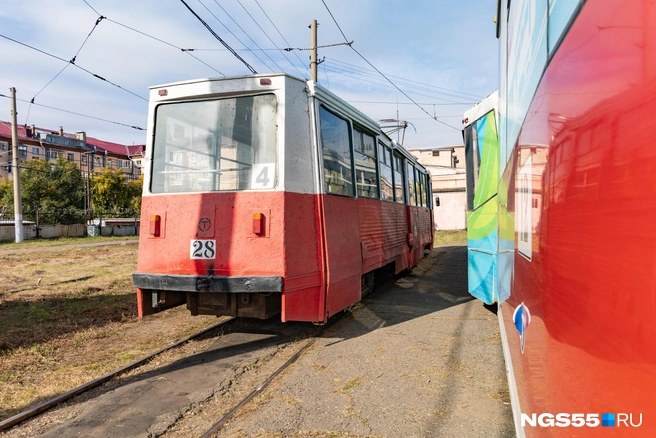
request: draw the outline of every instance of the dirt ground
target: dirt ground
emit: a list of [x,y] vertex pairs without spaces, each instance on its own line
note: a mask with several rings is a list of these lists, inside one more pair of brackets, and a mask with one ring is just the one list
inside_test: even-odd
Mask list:
[[[335,324],[290,367],[236,414],[215,436],[235,438],[366,437],[514,437],[513,422],[496,315],[467,293],[466,247],[436,248],[410,273],[388,280]],[[37,418],[0,435],[18,438],[36,436],[199,437],[307,342],[303,324],[269,321],[254,326],[247,325],[223,336],[213,335],[190,343],[77,398]],[[179,329],[196,320],[177,310],[140,322],[130,315],[119,317],[124,321],[108,321],[100,328],[108,330],[104,338],[86,340],[101,348],[103,340],[114,341],[111,328],[120,333],[112,358],[129,353],[160,331]],[[120,257],[107,248],[93,254],[94,263],[110,266]],[[74,376],[77,369],[61,355],[48,366],[60,366],[59,373]],[[63,337],[70,340],[86,331],[70,330]],[[151,333],[150,337],[140,338],[140,327]],[[174,333],[169,331],[160,341],[172,340]],[[56,374],[52,368],[43,377],[47,379]],[[281,327],[288,338],[275,335]],[[10,346],[16,352],[26,347]],[[86,348],[82,341],[77,348]]]
[[218,322],[216,317],[202,317],[190,318],[188,311],[180,308],[142,320],[136,317],[136,301],[131,276],[136,268],[137,244],[104,247],[48,249],[0,255],[2,278],[0,285],[0,419],[7,418],[14,414],[90,381],[202,329]]
[[[437,248],[409,274],[382,285],[325,335],[286,372],[261,394],[250,409],[245,409],[214,436],[231,438],[254,437],[263,438],[296,437],[457,437],[513,437],[514,429],[497,316],[467,293],[467,247]],[[182,432],[185,422],[181,421],[171,432],[171,436],[193,436]]]

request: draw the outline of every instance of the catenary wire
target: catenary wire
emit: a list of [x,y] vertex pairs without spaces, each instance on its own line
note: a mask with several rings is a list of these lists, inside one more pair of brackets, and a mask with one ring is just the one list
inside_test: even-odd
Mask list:
[[[429,88],[433,88],[451,92],[474,98],[479,100],[483,98],[477,95],[461,91],[424,83],[417,81],[393,75],[387,74],[388,77],[394,78],[398,79],[402,81],[413,83]],[[328,59],[339,64],[341,64],[357,69],[369,72],[372,72],[372,70],[368,69],[352,64],[330,57],[325,57]]]
[[[409,102],[403,102],[381,101],[360,101],[354,100],[352,101],[346,101],[349,103],[357,103],[380,104],[384,104],[405,105],[415,105],[415,103]],[[438,105],[442,106],[461,105],[473,105],[477,102],[469,102],[447,103],[432,103],[434,102],[426,103],[421,103],[420,101],[419,105]]]
[[[336,68],[335,66],[330,65],[326,67],[332,72],[356,79],[361,81],[378,85],[388,88],[395,88],[378,76],[364,75],[355,71]],[[438,92],[436,93],[428,91],[429,94],[421,93],[418,91],[411,91],[406,88],[415,89],[415,87],[403,84],[400,85],[405,87],[407,92],[412,94],[442,100],[448,102],[455,102],[449,99],[454,99],[456,98],[451,96],[443,97],[437,97],[443,93]],[[419,91],[424,91],[420,87]]]
[[180,0],[185,6],[204,26],[212,35],[238,59],[254,74],[257,74],[257,71],[246,61],[231,47],[222,39],[218,35],[184,0]]
[[[268,51],[263,50],[257,43],[239,24],[220,4],[217,0],[214,0],[218,7],[222,9],[223,11],[256,46],[259,52],[260,51],[270,60],[282,71],[284,71],[280,65],[266,53]],[[252,49],[247,49],[250,50]]]
[[[395,89],[399,88],[390,85],[386,82],[382,81],[380,82],[376,80],[377,78],[373,78],[367,79],[360,76],[356,74],[352,74],[338,70],[333,69],[332,67],[328,66],[327,69],[332,72],[354,79],[367,83],[386,88]],[[407,89],[407,93],[429,98],[443,100],[450,104],[458,103],[434,95],[430,95],[408,90]],[[409,104],[415,105],[414,100]]]
[[[349,47],[361,58],[371,67],[375,70],[392,85],[407,98],[411,101],[414,102],[412,98],[397,86],[386,76],[379,70],[359,52],[350,43]],[[326,0],[321,0],[327,10],[344,38],[345,42],[349,42],[341,28],[333,15],[325,1]],[[454,130],[461,131],[460,129],[450,125],[432,117],[424,108],[417,104],[415,105],[432,118],[437,122]]]
[[[422,84],[414,81],[409,81],[404,79],[400,79],[395,81],[398,85],[408,89],[408,88],[426,92],[437,95],[441,95],[449,98],[466,99],[470,99],[473,97],[469,96],[460,95],[450,92],[440,91],[434,87],[426,86],[426,84]],[[372,70],[368,69],[358,69],[341,65],[336,65],[331,63],[331,68],[337,69],[348,72],[352,72],[356,74],[374,78],[381,79],[379,75]],[[477,98],[475,99],[479,100],[481,99]]]
[[[242,45],[269,70],[272,71],[274,70],[263,60],[252,50],[236,35],[204,4],[202,0],[197,0],[207,11],[211,15]],[[275,65],[275,60],[274,63]]]
[[39,94],[43,91],[60,75],[72,64],[74,64],[78,55],[87,42],[89,38],[94,31],[98,25],[105,17],[100,15],[97,19],[94,25],[91,30],[86,37],[69,63],[63,68],[45,85],[33,96],[28,109],[27,115],[25,120],[25,124],[27,124],[29,119],[29,115],[31,111],[31,107],[34,101]]
[[[47,108],[53,110],[64,112],[88,118],[110,123],[127,127],[138,130],[145,130],[145,128],[118,122],[93,116],[59,108],[37,103],[33,103],[33,105],[42,107]],[[21,99],[17,98],[16,100],[21,102],[30,103],[30,100]],[[11,97],[0,93],[0,97],[10,99]]]
[[[149,100],[115,83],[76,64],[71,64],[89,74],[118,88],[132,95],[145,101]],[[6,36],[1,34],[0,33],[0,37],[4,38],[8,40],[29,48],[36,51],[63,62],[70,63],[70,61],[65,59],[49,53],[27,44]]]
[[[286,44],[288,45],[286,46],[291,46],[267,13],[260,4],[258,0],[255,0],[255,2],[278,33]],[[300,57],[294,51],[294,54],[298,60],[304,67],[309,76],[310,71],[306,64],[302,61]]]
[[[264,29],[263,29],[257,21],[248,10],[242,3],[240,0],[237,0],[237,1],[251,19],[263,33],[267,38],[275,47],[279,49],[279,48]],[[284,52],[280,51],[285,57],[290,64],[302,75],[302,74],[294,64],[289,60]]]
[[107,17],[107,21],[111,22],[117,25],[133,31],[147,37],[160,42],[169,46],[177,49],[190,56],[203,64],[209,68],[223,76],[227,76],[226,75],[201,59],[190,53],[186,50],[173,44],[151,35],[137,29],[131,27],[124,24],[111,19]]
[[[190,53],[188,53],[183,49],[173,44],[156,37],[134,28],[109,18],[105,17],[106,20],[120,26],[140,34],[177,49],[190,56],[221,75],[227,76],[220,71],[199,58]],[[85,0],[83,0],[86,5],[99,15],[95,8],[94,8]]]

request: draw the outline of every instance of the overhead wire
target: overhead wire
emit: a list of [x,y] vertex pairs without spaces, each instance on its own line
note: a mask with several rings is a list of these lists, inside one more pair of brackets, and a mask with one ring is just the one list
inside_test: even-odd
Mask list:
[[[428,84],[413,80],[389,74],[385,74],[391,78],[395,78],[405,82],[408,82],[423,86],[427,88],[433,88],[447,91],[465,96],[472,97],[480,101],[482,98],[481,96],[461,91],[438,86],[432,84]],[[373,70],[368,69],[333,58],[326,57],[326,59],[336,63],[341,64],[360,70],[368,72],[372,72]]]
[[125,28],[133,31],[147,37],[160,42],[169,46],[177,49],[186,54],[190,56],[221,75],[225,77],[226,75],[214,67],[207,63],[201,59],[188,52],[188,50],[151,35],[144,32],[121,23],[107,17],[107,21],[108,21]]
[[[345,72],[341,70],[337,70],[330,66],[325,68],[332,72],[357,80],[367,83],[386,88],[397,89],[397,87],[390,85],[384,81],[378,81],[379,78],[364,78],[360,75],[356,73]],[[429,98],[442,100],[448,103],[458,103],[446,99],[442,97],[438,97],[434,95],[425,94],[413,91],[406,90],[407,93]],[[411,104],[415,104],[413,100]]]
[[93,10],[97,15],[101,15],[98,11],[91,6],[86,0],[84,0],[82,1]]
[[323,65],[324,74],[326,78],[327,88],[330,89],[329,80],[325,64],[324,62],[320,63]]
[[[237,0],[237,1],[251,19],[264,34],[268,39],[275,47],[279,49],[277,45],[271,38],[268,34],[261,26],[248,10],[242,3],[240,0]],[[303,75],[302,74],[295,65],[287,58],[285,53],[281,51],[285,57],[290,63],[295,68],[299,71],[299,74]]]
[[[238,37],[229,28],[201,1],[203,0],[198,0],[198,1],[222,26],[241,44],[256,58],[268,69],[273,72],[273,69],[264,61],[252,50]],[[274,63],[275,65],[275,61],[272,60]],[[270,56],[269,59],[271,59]],[[279,65],[278,68],[280,68]]]
[[[330,65],[326,67],[329,71],[359,80],[365,82],[374,84],[388,88],[395,88],[376,75],[367,75],[356,71],[337,68],[334,66]],[[413,89],[414,87],[403,84],[406,88],[407,86],[406,92],[417,95],[441,100],[447,102],[453,103],[455,98],[450,96],[444,97],[439,97],[440,93],[436,93],[428,91],[431,94],[421,93],[418,91],[411,91],[407,89],[408,88]],[[423,88],[418,90],[423,91]]]
[[35,100],[38,95],[43,91],[60,75],[67,69],[70,65],[75,63],[77,57],[82,49],[86,44],[89,38],[96,28],[101,21],[107,17],[100,15],[97,19],[94,25],[82,43],[73,57],[66,66],[62,69],[44,86],[33,96],[30,103],[25,121],[25,124],[27,124],[29,119],[29,115],[31,111],[31,107]]
[[[409,102],[403,102],[381,101],[346,101],[352,103],[356,103],[379,104],[384,104],[405,105],[415,105],[415,103]],[[417,103],[420,105],[445,105],[443,106],[450,105],[473,105],[477,102],[470,102],[448,103],[435,103],[431,102],[429,103]]]
[[180,0],[185,6],[203,25],[211,34],[239,60],[254,74],[257,74],[257,71],[246,61],[231,47],[222,39],[219,36],[184,0]]
[[[454,130],[461,131],[461,129],[450,125],[435,118],[422,107],[415,102],[407,93],[402,90],[393,82],[379,70],[359,52],[354,48],[352,44],[348,46],[370,66],[375,70],[392,85],[407,98],[414,103],[419,108],[430,117],[437,122]],[[340,32],[344,38],[345,42],[349,42],[334,16],[333,15],[325,1],[326,0],[321,0]]]
[[[261,49],[261,48],[257,43],[239,24],[220,4],[217,0],[213,0],[217,5],[237,26],[255,45],[259,51],[260,51],[280,69],[280,71],[284,71],[281,66],[277,64],[275,60],[268,55],[265,50]],[[252,51],[249,47],[247,50]]]
[[[464,96],[453,93],[436,90],[435,88],[415,81],[409,81],[404,79],[396,80],[397,84],[407,89],[413,89],[430,93],[436,95],[441,95],[448,98],[459,99],[467,98],[471,100],[472,96]],[[352,72],[357,74],[380,79],[380,76],[372,70],[368,69],[360,68],[356,66],[349,67],[340,65],[334,65],[330,63],[332,68],[342,70],[340,71]],[[476,97],[478,102],[481,98]],[[443,100],[447,99],[442,98]]]
[[[114,20],[108,17],[105,17],[106,20],[120,26],[135,32],[152,39],[177,49],[190,56],[221,75],[227,76],[220,71],[199,58],[190,53],[187,53],[184,49],[173,44],[156,37],[134,28]],[[98,11],[89,4],[86,0],[82,0],[86,5],[99,15]]]
[[[267,13],[260,4],[258,0],[254,0],[255,2],[274,28],[278,33],[288,47],[291,46]],[[309,77],[309,75],[310,71],[308,67],[294,51],[294,54],[301,64],[302,65],[303,65],[307,72]]]
[[[134,129],[143,131],[145,128],[140,127],[110,120],[102,118],[76,112],[46,105],[43,104],[33,103],[33,105],[42,107],[47,108],[53,110],[64,112],[88,118],[110,123],[127,127]],[[21,99],[17,98],[16,100],[21,102],[30,103],[30,100]],[[0,93],[0,97],[10,99],[11,97]]]
[[[120,89],[132,95],[145,101],[148,101],[148,99],[133,92],[99,75],[92,72],[87,69],[82,67],[77,64],[71,64],[87,73]],[[0,34],[0,37],[16,43],[20,45],[24,46],[36,51],[63,62],[69,63],[71,62],[65,59],[49,53],[37,48],[4,35]]]

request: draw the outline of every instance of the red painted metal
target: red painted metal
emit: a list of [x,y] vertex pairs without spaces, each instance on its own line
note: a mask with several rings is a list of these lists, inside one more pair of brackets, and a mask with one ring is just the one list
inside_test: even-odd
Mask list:
[[[503,305],[506,330],[519,393],[521,410],[525,413],[629,413],[642,414],[642,427],[564,429],[532,427],[524,429],[528,436],[656,436],[656,227],[656,145],[656,7],[649,1],[624,2],[616,0],[587,2],[545,72],[521,132],[512,165],[505,173],[510,198],[515,197],[516,171],[529,153],[533,153],[534,195],[541,197],[533,234],[533,255],[530,261],[516,253],[511,297]],[[525,353],[520,353],[519,338],[512,321],[512,310],[522,302],[531,310],[531,323],[527,330]]]
[[[397,272],[415,265],[423,254],[423,247],[432,245],[431,222],[422,223],[422,231],[412,238],[413,249],[411,253],[404,237],[408,226],[406,218],[410,207],[378,200],[327,195],[312,195],[287,192],[229,192],[196,194],[146,196],[142,202],[143,215],[155,210],[161,218],[161,236],[157,238],[142,230],[137,270],[142,273],[192,275],[243,276],[282,276],[284,287],[282,295],[282,321],[290,320],[320,322],[360,300],[362,274],[394,262]],[[208,238],[216,239],[216,260],[189,259],[190,240]],[[140,316],[145,309],[143,301],[151,298],[138,290],[137,294]],[[428,210],[412,207],[416,215],[430,217]]]

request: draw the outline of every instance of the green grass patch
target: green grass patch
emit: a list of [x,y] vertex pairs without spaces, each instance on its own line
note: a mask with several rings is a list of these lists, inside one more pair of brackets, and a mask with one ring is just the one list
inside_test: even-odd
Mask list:
[[97,243],[127,240],[138,240],[140,236],[97,236],[95,237],[90,236],[86,237],[70,237],[44,238],[25,240],[21,243],[16,243],[10,240],[4,240],[0,241],[0,250],[4,250],[39,247],[53,247],[65,245],[70,245],[90,243]]
[[467,245],[467,230],[440,230],[435,232],[434,246],[453,245]]

